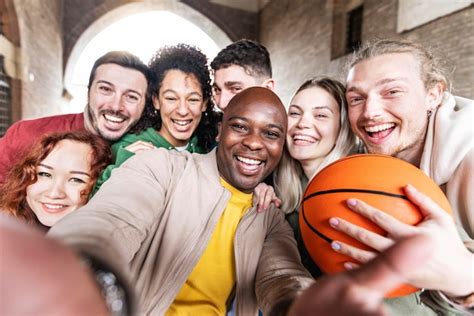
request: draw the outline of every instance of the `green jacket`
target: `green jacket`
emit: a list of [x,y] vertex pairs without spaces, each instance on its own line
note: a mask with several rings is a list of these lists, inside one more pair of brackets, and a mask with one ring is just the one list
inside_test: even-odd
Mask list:
[[[129,133],[123,136],[120,140],[113,144],[111,148],[112,150],[113,158],[115,162],[106,167],[97,180],[91,195],[91,197],[97,192],[104,182],[110,178],[113,169],[117,168],[123,164],[127,160],[135,154],[124,148],[138,141],[143,141],[152,143],[157,148],[165,148],[169,150],[174,150],[175,148],[153,128],[148,128],[137,134]],[[195,136],[191,138],[186,150],[191,153],[206,153],[205,150],[197,145],[198,138]]]

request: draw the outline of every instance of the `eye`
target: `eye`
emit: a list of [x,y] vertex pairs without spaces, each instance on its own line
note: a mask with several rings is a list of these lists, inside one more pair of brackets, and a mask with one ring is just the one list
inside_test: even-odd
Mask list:
[[128,94],[126,97],[128,101],[133,102],[137,102],[139,99],[140,98],[136,95],[132,94]]
[[323,113],[318,113],[313,116],[316,118],[326,118],[329,116]]
[[73,177],[69,179],[69,182],[77,183],[81,184],[85,184],[86,182],[82,179],[74,177]]
[[176,101],[176,98],[174,97],[169,96],[165,96],[164,99],[167,101],[172,102]]
[[301,113],[297,111],[293,110],[290,110],[288,114],[288,116],[293,117],[297,117],[301,115]]
[[238,86],[236,87],[231,87],[230,89],[231,93],[235,94],[239,93],[242,89],[243,88]]
[[364,100],[364,98],[359,96],[355,96],[353,97],[349,97],[348,99],[349,105],[357,105],[363,102]]
[[396,89],[392,89],[388,91],[387,94],[391,96],[397,95],[402,92],[401,91],[401,90]]
[[220,95],[221,91],[219,88],[215,87],[213,87],[213,94],[218,95]]
[[230,125],[232,129],[239,132],[243,132],[247,131],[247,127],[242,124],[235,123]]
[[100,87],[99,85],[99,90],[105,93],[109,93],[112,92],[112,91],[111,87],[105,85],[101,85]]
[[199,98],[193,98],[189,99],[189,102],[196,103],[202,102],[201,101],[201,99]]
[[281,136],[281,134],[279,132],[275,131],[267,131],[266,130],[265,135],[267,138],[275,140],[280,138]]
[[52,175],[50,173],[42,171],[38,172],[37,175],[38,177],[51,178]]

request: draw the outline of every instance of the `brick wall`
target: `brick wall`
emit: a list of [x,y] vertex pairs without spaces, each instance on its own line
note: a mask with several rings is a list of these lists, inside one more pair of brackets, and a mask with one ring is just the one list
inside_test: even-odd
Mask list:
[[[274,76],[277,82],[277,91],[287,105],[298,85],[311,76],[327,74],[341,79],[345,77],[343,66],[347,60],[347,56],[331,60],[333,1],[317,0],[272,0],[261,13],[260,26],[260,40],[270,50],[274,71]],[[368,40],[376,38],[404,38],[418,41],[431,48],[439,55],[445,58],[450,68],[454,70],[452,74],[454,93],[474,99],[474,24],[474,6],[470,7],[435,20],[409,31],[398,34],[396,30],[398,2],[394,0],[364,0],[364,21],[362,31],[362,40]]]

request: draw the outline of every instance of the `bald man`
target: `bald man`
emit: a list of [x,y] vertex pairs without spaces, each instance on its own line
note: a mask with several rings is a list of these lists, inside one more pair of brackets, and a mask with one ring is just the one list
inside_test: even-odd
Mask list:
[[232,99],[225,111],[219,132],[217,149],[206,155],[199,155],[156,149],[136,155],[114,172],[109,180],[86,206],[60,222],[51,229],[50,235],[66,242],[93,262],[100,262],[104,265],[128,277],[138,297],[137,313],[150,315],[191,314],[202,315],[226,313],[228,302],[235,297],[237,315],[257,315],[259,306],[267,316],[285,310],[300,291],[314,281],[300,263],[298,251],[290,228],[281,212],[272,209],[260,214],[252,204],[252,192],[257,185],[272,172],[280,160],[287,128],[286,111],[279,98],[267,88],[254,87],[245,90]]

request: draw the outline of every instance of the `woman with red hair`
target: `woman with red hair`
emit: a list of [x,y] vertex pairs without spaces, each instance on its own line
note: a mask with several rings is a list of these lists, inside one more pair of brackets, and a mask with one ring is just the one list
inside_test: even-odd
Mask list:
[[49,228],[66,215],[74,211],[87,202],[88,196],[101,172],[111,162],[111,152],[108,143],[99,137],[88,132],[64,132],[47,135],[40,140],[11,170],[4,185],[0,189],[0,209],[14,216],[38,225]]

